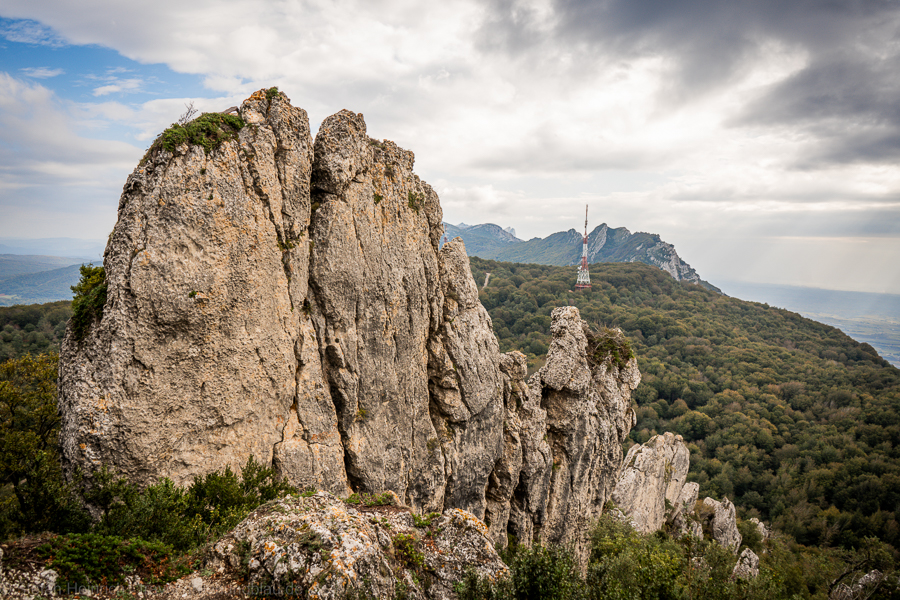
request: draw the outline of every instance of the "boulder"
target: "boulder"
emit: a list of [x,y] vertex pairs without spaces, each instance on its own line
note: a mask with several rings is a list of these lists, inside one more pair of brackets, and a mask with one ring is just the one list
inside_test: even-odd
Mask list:
[[[682,436],[667,432],[653,437],[644,444],[632,446],[627,454],[622,471],[611,497],[616,506],[628,517],[634,529],[642,533],[650,533],[661,529],[667,521],[679,517],[685,506],[693,507],[696,497],[692,503],[689,497],[682,498],[689,466],[690,454]],[[694,490],[696,483],[689,489]]]
[[759,557],[749,548],[745,548],[738,558],[738,560],[733,570],[733,577],[738,578],[747,579],[758,576],[759,572]]
[[207,569],[225,577],[246,567],[248,582],[245,588],[249,595],[329,598],[343,598],[349,593],[364,597],[389,598],[402,596],[411,599],[454,599],[453,585],[462,579],[468,569],[474,569],[479,576],[495,580],[508,572],[488,537],[485,525],[470,513],[457,509],[417,518],[403,507],[351,505],[324,491],[309,497],[290,496],[264,505],[253,512],[228,535],[214,544],[206,561]]

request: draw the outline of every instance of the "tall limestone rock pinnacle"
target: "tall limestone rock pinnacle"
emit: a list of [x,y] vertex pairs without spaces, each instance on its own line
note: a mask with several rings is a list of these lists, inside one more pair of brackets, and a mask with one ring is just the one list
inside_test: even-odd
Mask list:
[[584,565],[588,555],[587,532],[591,522],[600,516],[604,504],[610,496],[622,464],[622,443],[636,420],[631,404],[631,394],[641,380],[636,360],[632,358],[621,368],[591,353],[590,334],[576,307],[559,307],[552,311],[551,342],[545,365],[524,385],[525,355],[513,352],[501,357],[501,369],[506,377],[506,412],[503,456],[495,468],[488,491],[488,520],[495,540],[505,546],[507,532],[515,535],[519,541],[528,544],[535,541],[565,545],[572,548]]
[[487,312],[480,302],[461,238],[440,246],[442,215],[437,194],[413,173],[414,155],[391,142],[369,139],[362,115],[344,110],[324,120],[313,142],[305,112],[276,90],[261,90],[240,105],[239,114],[245,125],[212,149],[187,143],[155,145],[127,180],[104,260],[108,289],[102,315],[79,340],[71,326],[61,349],[59,397],[64,458],[70,468],[80,467],[88,476],[103,463],[137,483],[149,484],[166,475],[182,485],[195,476],[228,467],[238,470],[250,456],[273,466],[295,485],[336,493],[392,491],[416,512],[461,508],[489,522],[490,538],[504,543],[509,531],[524,541],[572,543],[583,550],[588,521],[599,514],[622,467],[621,442],[634,422],[630,395],[640,379],[634,359],[619,365],[591,354],[590,335],[575,308],[559,308],[552,314],[552,342],[546,365],[526,385],[524,357],[518,353],[501,354]]
[[[305,457],[323,486],[338,492],[345,477],[343,454],[334,411],[321,370],[315,332],[303,308],[308,292],[309,243],[306,239],[311,209],[309,183],[313,160],[313,146],[306,113],[279,96],[269,99],[259,92],[243,103],[239,112],[246,124],[235,139],[206,154],[201,146],[181,144],[172,153],[159,147],[128,177],[119,204],[119,216],[104,255],[108,292],[102,319],[81,343],[69,332],[61,350],[59,402],[63,417],[61,437],[65,459],[89,472],[103,462],[137,482],[148,483],[163,475],[183,484],[199,473],[242,465],[250,455],[269,463],[284,434],[302,427],[305,443],[289,447],[295,458]],[[300,414],[305,423],[288,423],[291,416]]]
[[[634,528],[641,533],[651,533],[661,529],[668,519],[675,519],[688,501],[680,501],[689,469],[690,453],[681,436],[668,432],[652,438],[642,445],[636,444],[629,449],[620,478],[612,494],[612,499],[620,510],[629,518]],[[689,510],[694,507],[690,502]]]

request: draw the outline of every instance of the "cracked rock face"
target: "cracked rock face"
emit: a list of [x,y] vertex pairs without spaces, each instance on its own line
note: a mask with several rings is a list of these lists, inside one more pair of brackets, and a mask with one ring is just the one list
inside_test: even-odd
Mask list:
[[630,394],[641,379],[634,359],[624,367],[588,362],[585,325],[574,307],[557,308],[552,314],[552,341],[546,365],[525,384],[526,364],[521,353],[500,354],[488,313],[480,303],[461,238],[440,247],[442,213],[436,193],[413,173],[414,155],[389,141],[369,139],[362,115],[344,110],[324,120],[313,142],[305,111],[291,106],[285,94],[255,93],[238,110],[247,126],[207,155],[199,145],[155,150],[128,178],[120,202],[118,220],[104,255],[109,295],[102,316],[79,342],[70,330],[61,349],[59,399],[63,422],[61,436],[67,466],[89,474],[103,463],[137,483],[149,484],[164,476],[184,485],[195,476],[226,468],[239,469],[250,456],[273,466],[294,485],[337,493],[392,491],[417,513],[461,509],[489,522],[489,537],[505,545],[508,532],[523,542],[570,543],[583,552],[587,527],[609,497],[622,463],[621,444],[634,422]]
[[612,494],[612,500],[630,521],[634,529],[642,533],[652,533],[662,528],[666,521],[677,519],[686,505],[692,508],[696,500],[696,484],[692,485],[693,501],[688,497],[682,498],[689,466],[690,454],[682,436],[667,432],[653,437],[644,444],[632,446],[626,456],[622,473]]

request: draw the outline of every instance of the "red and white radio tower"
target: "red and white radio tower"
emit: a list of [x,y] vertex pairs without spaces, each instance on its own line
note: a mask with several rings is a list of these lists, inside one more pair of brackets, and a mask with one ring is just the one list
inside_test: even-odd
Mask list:
[[588,207],[586,204],[585,221],[585,232],[583,240],[583,249],[581,263],[579,267],[575,289],[591,289],[591,285],[587,259],[588,251],[588,239],[587,235],[588,215]]

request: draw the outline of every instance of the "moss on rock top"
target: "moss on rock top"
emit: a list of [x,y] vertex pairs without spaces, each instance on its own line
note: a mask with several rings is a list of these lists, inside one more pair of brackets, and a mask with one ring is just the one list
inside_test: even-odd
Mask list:
[[238,115],[219,113],[205,113],[185,124],[175,123],[159,135],[153,143],[141,163],[161,149],[173,152],[177,146],[185,143],[202,146],[207,155],[223,143],[237,137],[237,132],[245,126],[244,121]]

